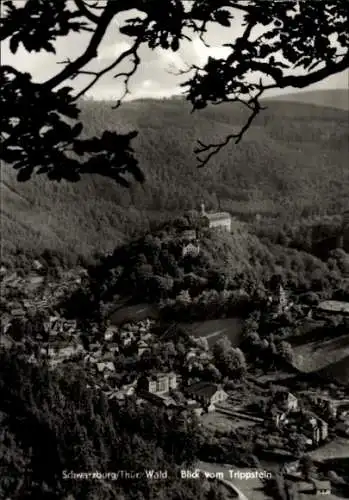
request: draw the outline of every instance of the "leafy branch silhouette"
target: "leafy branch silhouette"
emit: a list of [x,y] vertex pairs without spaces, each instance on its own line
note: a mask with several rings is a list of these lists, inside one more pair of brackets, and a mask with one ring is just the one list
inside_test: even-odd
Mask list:
[[[101,131],[100,137],[84,138],[83,124],[79,120],[79,100],[109,73],[116,79],[123,79],[124,91],[113,107],[118,108],[130,91],[130,83],[142,61],[140,49],[145,46],[153,50],[158,48],[175,52],[181,49],[182,41],[193,42],[197,37],[209,48],[206,36],[211,24],[228,31],[237,15],[242,16],[242,33],[229,43],[221,45],[229,51],[226,58],[210,58],[200,67],[194,64],[181,73],[187,74],[187,80],[182,85],[183,93],[191,104],[193,111],[201,110],[211,104],[240,103],[249,111],[249,116],[240,130],[232,132],[220,142],[206,144],[199,140],[195,151],[199,168],[207,165],[211,158],[232,141],[239,143],[263,108],[260,100],[266,90],[290,87],[304,88],[349,67],[349,54],[348,11],[346,1],[338,0],[320,2],[236,0],[192,0],[106,0],[101,3],[88,0],[61,0],[28,0],[20,5],[12,0],[5,0],[3,4],[3,14],[0,21],[0,42],[8,42],[10,50],[15,54],[21,45],[28,52],[46,52],[55,54],[55,42],[61,37],[67,37],[72,32],[86,32],[90,38],[77,59],[60,62],[62,68],[44,82],[34,82],[31,75],[9,65],[0,67],[1,141],[0,158],[18,170],[18,180],[26,181],[35,173],[48,175],[48,179],[78,181],[84,173],[108,176],[126,187],[130,184],[129,175],[138,182],[144,182],[144,176],[130,144],[137,134],[136,130],[125,135],[115,131]],[[129,40],[128,46],[120,55],[97,71],[90,70],[87,65],[96,59],[107,30],[115,20],[120,34]],[[68,83],[81,75],[90,76],[92,80],[82,88],[76,90]],[[125,62],[131,62],[131,67],[127,71],[120,69]]]

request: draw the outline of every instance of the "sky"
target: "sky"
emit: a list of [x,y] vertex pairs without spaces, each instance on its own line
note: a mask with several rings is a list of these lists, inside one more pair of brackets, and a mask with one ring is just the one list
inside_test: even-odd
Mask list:
[[[228,53],[228,49],[221,46],[222,42],[234,39],[242,33],[242,18],[238,12],[231,27],[227,28],[211,26],[207,38],[211,48],[206,47],[198,38],[194,38],[192,42],[184,42],[177,53],[160,49],[151,50],[144,46],[140,49],[141,64],[132,79],[130,86],[131,94],[128,98],[135,99],[144,97],[161,98],[177,94],[181,91],[179,84],[187,78],[174,74],[191,63],[203,64],[209,56],[218,57],[223,57]],[[80,34],[72,33],[66,37],[58,39],[55,45],[56,55],[49,53],[27,53],[21,45],[15,56],[10,52],[7,41],[1,44],[1,61],[3,65],[10,64],[22,71],[27,71],[31,73],[35,81],[44,81],[59,72],[63,66],[58,64],[68,57],[72,60],[82,54],[92,33],[84,33]],[[113,22],[106,33],[98,53],[98,58],[85,69],[97,69],[109,64],[123,51],[129,47],[131,39],[121,34],[118,29],[123,18],[117,18]],[[86,95],[95,99],[118,99],[123,93],[122,79],[114,80],[112,73],[97,82],[96,86]],[[349,72],[347,71],[332,76],[304,90],[340,88],[348,88]],[[78,90],[88,84],[91,77],[83,76],[67,83]],[[281,91],[272,91],[266,96],[294,93],[296,89],[288,88]],[[121,71],[128,69],[130,65],[122,65]],[[19,4],[24,0],[18,0]]]

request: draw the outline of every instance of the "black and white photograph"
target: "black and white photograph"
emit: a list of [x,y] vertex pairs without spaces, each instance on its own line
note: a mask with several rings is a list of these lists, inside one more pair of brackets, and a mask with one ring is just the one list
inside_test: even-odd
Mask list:
[[349,500],[349,2],[345,0],[0,0],[0,500],[324,500]]

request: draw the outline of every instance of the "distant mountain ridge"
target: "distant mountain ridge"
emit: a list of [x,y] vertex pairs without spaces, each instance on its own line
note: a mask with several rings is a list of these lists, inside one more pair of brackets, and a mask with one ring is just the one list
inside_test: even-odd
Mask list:
[[349,84],[347,89],[340,89],[318,90],[308,91],[288,94],[272,97],[267,100],[273,101],[294,102],[334,108],[342,110],[349,110]]

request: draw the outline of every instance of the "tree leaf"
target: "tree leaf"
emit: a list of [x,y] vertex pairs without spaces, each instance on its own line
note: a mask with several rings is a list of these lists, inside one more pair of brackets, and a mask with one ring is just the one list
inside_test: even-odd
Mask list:
[[83,129],[83,125],[80,121],[79,123],[75,124],[72,129],[71,131],[71,135],[74,137],[75,137],[79,136]]
[[179,42],[178,38],[174,38],[171,43],[171,47],[172,51],[178,51],[179,47]]
[[15,54],[17,52],[19,44],[19,38],[16,36],[12,36],[11,40],[10,38],[9,46],[12,53]]
[[224,10],[220,10],[216,12],[214,16],[215,17],[215,21],[219,23],[221,25],[225,27],[230,27],[231,23],[230,22],[230,14],[228,11]]
[[29,166],[28,167],[22,168],[19,172],[17,176],[17,180],[20,182],[24,182],[28,181],[31,177],[32,171],[33,173],[33,168]]

